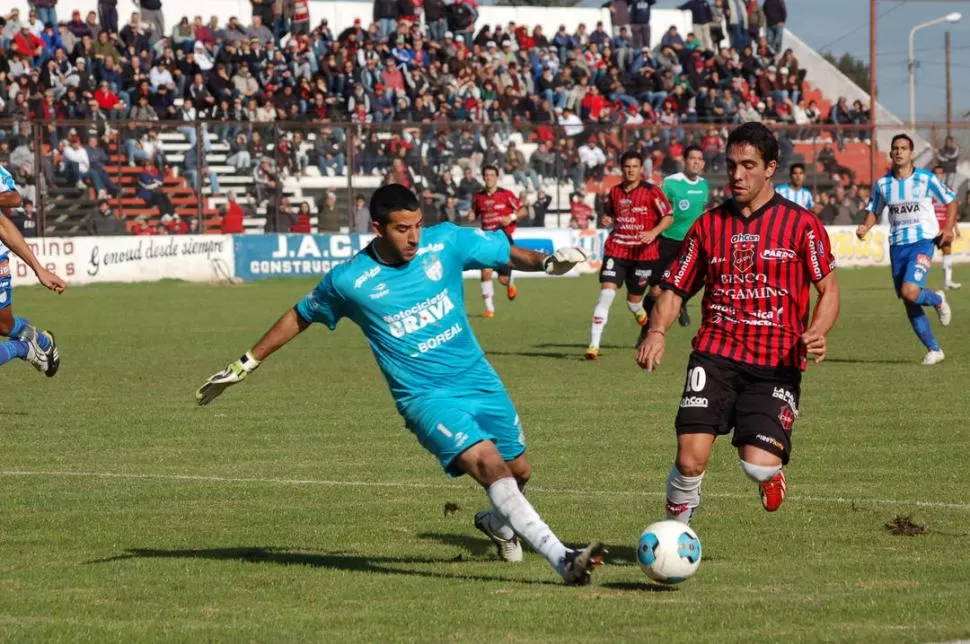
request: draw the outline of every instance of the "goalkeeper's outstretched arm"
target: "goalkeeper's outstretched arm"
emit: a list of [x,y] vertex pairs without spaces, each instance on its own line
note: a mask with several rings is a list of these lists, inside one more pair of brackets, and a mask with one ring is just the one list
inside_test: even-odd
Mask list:
[[294,307],[285,312],[247,353],[221,371],[210,377],[196,392],[196,399],[199,405],[207,405],[229,387],[242,381],[259,366],[261,362],[305,330],[310,324],[299,315]]
[[254,359],[261,362],[301,333],[310,326],[297,312],[294,306],[281,316],[277,321],[259,340],[249,353]]

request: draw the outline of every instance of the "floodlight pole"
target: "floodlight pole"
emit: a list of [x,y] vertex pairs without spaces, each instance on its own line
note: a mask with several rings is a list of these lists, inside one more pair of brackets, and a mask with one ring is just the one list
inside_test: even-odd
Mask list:
[[945,16],[913,26],[909,34],[908,64],[909,76],[909,91],[910,129],[915,129],[915,65],[914,38],[917,31],[932,26],[945,22],[955,23],[960,21],[962,17],[960,13],[952,13]]

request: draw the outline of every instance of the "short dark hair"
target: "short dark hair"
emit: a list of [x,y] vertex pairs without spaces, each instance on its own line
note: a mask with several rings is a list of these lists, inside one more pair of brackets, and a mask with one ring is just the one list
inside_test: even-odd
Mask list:
[[775,136],[768,127],[759,122],[748,122],[738,127],[731,132],[728,138],[726,148],[730,148],[733,145],[741,145],[748,144],[757,149],[765,164],[778,161],[779,153],[779,146]]
[[795,170],[800,169],[804,172],[805,171],[805,167],[804,163],[794,163],[790,165],[789,170],[789,174],[793,174]]
[[684,158],[687,158],[691,152],[699,152],[703,157],[703,151],[701,147],[695,144],[690,144],[684,151]]
[[636,160],[643,164],[643,160],[639,152],[633,150],[629,150],[624,152],[620,159],[621,167],[626,161],[635,159]]
[[481,170],[483,178],[485,173],[488,170],[493,170],[498,176],[499,172],[499,171],[497,166],[493,164],[487,164],[483,166]]
[[893,147],[898,140],[906,140],[909,144],[910,150],[914,151],[915,147],[914,143],[911,137],[906,134],[902,133],[894,136],[891,140],[890,149]]
[[386,226],[392,213],[403,210],[408,210],[412,211],[420,209],[420,205],[416,196],[411,190],[401,184],[393,183],[378,188],[371,197],[369,208],[372,220]]
[[935,173],[939,170],[945,173],[945,169],[942,165],[938,164],[933,167],[932,172]]

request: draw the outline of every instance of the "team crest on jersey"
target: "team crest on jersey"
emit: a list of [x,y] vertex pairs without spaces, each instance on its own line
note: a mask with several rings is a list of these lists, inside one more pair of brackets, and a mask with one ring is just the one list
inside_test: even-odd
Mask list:
[[793,409],[789,405],[784,405],[779,414],[779,420],[782,427],[785,431],[791,431],[793,425],[796,419],[796,415]]
[[423,269],[428,279],[435,282],[440,281],[443,277],[443,267],[439,259],[436,255],[432,254],[423,259],[422,262]]
[[678,202],[678,208],[682,211],[687,211],[690,207],[690,201],[686,199],[683,199]]
[[755,251],[753,247],[747,247],[745,248],[736,248],[733,250],[734,266],[740,272],[746,272],[753,268]]

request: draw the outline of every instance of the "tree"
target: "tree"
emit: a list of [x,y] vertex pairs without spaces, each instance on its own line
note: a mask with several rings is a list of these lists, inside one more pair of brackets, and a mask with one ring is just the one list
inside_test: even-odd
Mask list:
[[869,65],[862,60],[854,57],[848,53],[844,53],[838,60],[831,52],[825,52],[822,55],[826,60],[836,67],[859,87],[863,91],[868,92],[869,87],[870,73]]

